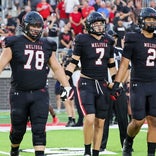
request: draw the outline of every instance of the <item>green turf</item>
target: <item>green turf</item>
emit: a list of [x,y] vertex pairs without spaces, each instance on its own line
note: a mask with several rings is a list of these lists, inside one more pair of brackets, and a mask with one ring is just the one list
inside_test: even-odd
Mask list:
[[[83,146],[83,135],[82,130],[52,130],[47,132],[47,148],[54,148],[73,147],[78,147],[82,148]],[[109,139],[108,141],[107,150],[112,151],[118,153],[117,156],[121,156],[121,150],[118,133],[118,129],[110,129]],[[146,132],[140,132],[138,136],[135,138],[134,147],[135,152],[134,152],[133,156],[146,156]],[[9,134],[8,132],[0,132],[0,141],[1,139],[0,151],[3,151],[7,152],[10,150]],[[29,131],[27,131],[21,144],[21,149],[25,149],[32,148],[31,136],[31,132]],[[33,154],[28,154],[22,153],[22,156],[30,156]],[[104,155],[107,156],[112,156],[110,155]]]
[[[47,148],[55,148],[72,147],[76,147],[83,148],[83,133],[81,129],[70,129],[66,130],[53,130],[47,131]],[[114,129],[110,128],[109,139],[108,138],[107,150],[112,151],[117,153],[117,155],[115,156],[120,156],[122,155],[121,151],[121,147],[119,139],[119,133],[118,129]],[[133,156],[147,156],[146,151],[147,151],[146,142],[146,131],[140,131],[140,132],[135,139],[134,144],[134,151]],[[9,152],[10,148],[9,136],[9,132],[0,132],[0,151]],[[25,135],[20,147],[21,149],[25,149],[32,148],[32,144],[31,131],[27,131],[27,132]],[[10,121],[8,112],[0,112],[0,123],[3,123],[4,121],[7,123],[11,122]],[[63,112],[57,115],[62,123],[67,121],[67,116],[66,112]],[[33,154],[26,153],[22,153],[21,156],[33,156]],[[48,122],[51,122],[51,117],[49,114]],[[106,155],[99,155],[102,156],[114,156],[112,155],[108,155],[104,154]],[[0,156],[4,156],[5,155],[0,154]]]

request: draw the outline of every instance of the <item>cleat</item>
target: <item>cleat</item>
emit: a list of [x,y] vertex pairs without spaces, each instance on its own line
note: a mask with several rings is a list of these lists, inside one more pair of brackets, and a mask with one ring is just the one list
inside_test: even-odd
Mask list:
[[83,122],[81,125],[81,123],[77,123],[72,126],[74,127],[82,127],[83,126]]
[[11,151],[10,154],[10,156],[19,156],[19,151]]
[[76,124],[72,121],[68,121],[68,124],[67,122],[66,127],[72,127]]
[[57,125],[59,123],[59,119],[56,117],[54,117],[52,123],[52,125]]
[[133,149],[132,148],[133,142],[131,143],[129,142],[125,139],[123,143],[123,149],[122,156],[132,156],[132,153]]

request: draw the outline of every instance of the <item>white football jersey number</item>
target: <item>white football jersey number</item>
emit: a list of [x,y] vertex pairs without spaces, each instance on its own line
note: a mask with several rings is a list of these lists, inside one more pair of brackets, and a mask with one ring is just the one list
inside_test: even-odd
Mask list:
[[155,49],[151,49],[151,47],[148,51],[149,56],[147,58],[146,62],[146,66],[154,66],[155,64],[156,54],[156,50]]
[[96,48],[96,53],[99,54],[100,52],[99,58],[96,60],[95,64],[98,65],[102,65],[102,61],[101,60],[104,56],[104,48]]
[[39,51],[38,49],[38,51],[30,50],[25,50],[25,55],[28,55],[28,59],[25,65],[24,64],[24,69],[31,69],[32,68],[31,64],[33,59],[34,56],[35,58],[35,68],[38,70],[42,70],[44,63],[44,55],[43,51]]

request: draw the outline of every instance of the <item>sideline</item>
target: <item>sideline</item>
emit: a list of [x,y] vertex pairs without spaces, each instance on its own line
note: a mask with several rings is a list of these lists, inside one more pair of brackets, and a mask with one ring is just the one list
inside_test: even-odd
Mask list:
[[[58,156],[82,156],[84,153],[84,148],[75,148],[65,147],[63,148],[46,148],[45,151],[45,156],[55,156],[53,155]],[[20,155],[22,156],[22,153],[34,153],[34,150],[32,149],[21,149],[20,151]],[[100,156],[101,154],[103,155],[107,154],[108,155],[116,155],[117,153],[110,151],[104,150],[106,151],[100,152]],[[9,153],[0,151],[0,154],[7,155],[5,156],[9,155]]]

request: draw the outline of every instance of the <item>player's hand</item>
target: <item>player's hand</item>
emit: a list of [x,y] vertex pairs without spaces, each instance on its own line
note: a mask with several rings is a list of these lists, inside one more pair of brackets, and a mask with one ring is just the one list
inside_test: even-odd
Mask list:
[[114,86],[113,84],[112,90],[110,96],[111,100],[116,101],[119,96],[120,96],[122,91],[123,91],[123,88],[119,86],[121,84],[118,82],[114,82]]
[[61,86],[60,91],[60,96],[63,102],[64,101],[68,99],[71,100],[73,98],[74,92],[71,87],[65,87]]

